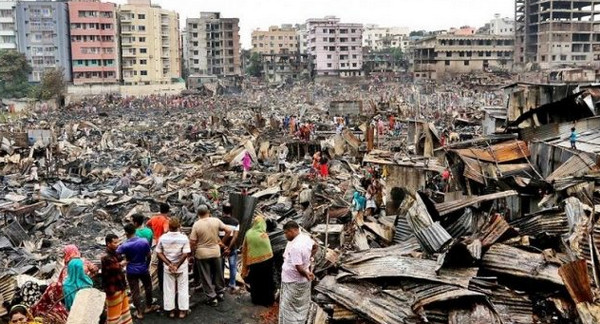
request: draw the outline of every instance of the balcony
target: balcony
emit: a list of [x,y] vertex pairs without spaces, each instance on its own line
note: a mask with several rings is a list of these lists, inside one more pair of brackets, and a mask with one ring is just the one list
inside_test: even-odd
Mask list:
[[121,30],[121,34],[132,34],[134,31],[134,29],[132,28],[122,28]]
[[125,52],[121,55],[124,57],[136,57],[136,53],[129,52]]

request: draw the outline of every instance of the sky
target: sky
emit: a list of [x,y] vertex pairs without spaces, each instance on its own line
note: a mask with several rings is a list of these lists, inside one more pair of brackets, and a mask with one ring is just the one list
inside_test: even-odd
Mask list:
[[[179,12],[182,27],[186,18],[198,17],[201,11],[219,11],[224,18],[240,18],[240,35],[243,48],[250,48],[251,31],[258,29],[264,30],[273,25],[303,23],[309,18],[320,18],[330,15],[337,16],[344,23],[376,24],[387,27],[391,26],[408,27],[412,30],[438,30],[467,25],[475,27],[480,27],[491,20],[496,12],[503,17],[514,17],[514,0],[210,0],[154,0],[153,3],[159,5],[163,8]],[[125,3],[127,0],[116,0],[116,3]]]

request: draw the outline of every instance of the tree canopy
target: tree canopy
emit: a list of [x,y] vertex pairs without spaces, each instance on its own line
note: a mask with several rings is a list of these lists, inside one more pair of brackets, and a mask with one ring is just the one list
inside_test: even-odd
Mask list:
[[256,77],[260,77],[262,70],[260,54],[258,53],[252,53],[250,57],[248,66],[246,70],[246,73],[252,76]]
[[20,98],[25,97],[28,95],[30,88],[28,81],[28,76],[31,71],[31,68],[25,55],[16,51],[10,50],[0,50],[0,98]]

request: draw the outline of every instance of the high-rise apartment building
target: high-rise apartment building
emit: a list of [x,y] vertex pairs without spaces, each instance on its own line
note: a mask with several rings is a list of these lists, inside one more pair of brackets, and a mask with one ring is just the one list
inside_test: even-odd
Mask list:
[[121,66],[121,75],[124,85],[170,84],[173,80],[181,77],[181,65],[179,49],[179,16],[176,12],[163,9],[156,5],[151,4],[151,0],[128,0],[127,4],[119,6],[118,13],[120,24]]
[[0,0],[0,49],[16,49],[16,36],[15,29],[16,31],[15,20],[15,11],[16,1],[10,1]]
[[65,81],[71,81],[71,70],[70,47],[67,4],[63,2],[49,1],[18,1],[16,7],[16,29],[18,50],[26,55],[27,59],[32,67],[32,71],[29,77],[29,82],[37,82],[41,81],[43,75],[46,70],[50,68],[62,68]]
[[516,0],[515,11],[515,63],[521,65],[529,63],[538,64],[540,68],[544,69],[568,65],[574,66],[585,65],[600,66],[600,14],[600,3],[596,1]]
[[338,76],[343,77],[362,76],[362,65],[363,61],[362,44],[362,36],[363,28],[362,24],[340,23],[340,19],[330,16],[320,19],[311,19],[307,20],[307,26],[309,42],[308,47],[308,54],[312,56],[312,60],[315,68],[315,72],[317,76]]
[[409,34],[409,28],[405,27],[382,27],[375,25],[366,25],[363,32],[363,39],[362,43],[363,47],[368,47],[372,50],[377,51],[394,48],[399,48],[404,52],[408,46],[409,40],[408,38]]
[[298,44],[298,49],[301,54],[307,54],[308,52],[308,45],[309,35],[306,24],[297,24],[296,27],[296,32]]
[[107,83],[116,83],[119,79],[116,10],[115,3],[104,3],[97,0],[68,1],[70,24],[71,50],[71,56],[74,84]]
[[493,35],[510,36],[514,36],[515,32],[514,30],[515,26],[515,21],[507,17],[503,17],[499,14],[495,14],[493,19],[489,22],[489,34]]
[[281,27],[275,26],[271,26],[267,31],[257,30],[253,31],[251,35],[252,48],[252,52],[263,54],[274,54],[293,53],[298,51],[298,39],[296,29],[291,25],[282,25]]
[[187,46],[184,46],[184,54],[185,66],[189,69],[188,74],[198,74],[207,75],[226,76],[241,75],[241,70],[239,20],[238,18],[222,18],[219,12],[201,12],[199,18],[187,18],[185,30]]

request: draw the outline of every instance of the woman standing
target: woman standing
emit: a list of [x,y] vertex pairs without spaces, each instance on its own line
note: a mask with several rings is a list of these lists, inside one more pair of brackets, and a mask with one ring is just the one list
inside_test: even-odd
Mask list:
[[79,258],[75,258],[69,262],[68,267],[68,273],[67,277],[64,282],[63,287],[63,292],[65,300],[65,305],[67,310],[70,311],[76,296],[77,292],[82,289],[89,288],[93,287],[93,282],[89,276],[85,274],[84,265],[84,261]]
[[244,155],[242,159],[242,164],[243,170],[242,179],[245,180],[247,176],[247,174],[250,170],[252,162],[252,159],[248,151],[245,151]]
[[267,225],[263,216],[256,216],[251,227],[247,232],[242,247],[242,275],[251,288],[251,298],[253,303],[257,305],[270,306],[274,303],[274,292],[275,288],[273,274],[273,254],[269,236],[267,232]]
[[82,258],[76,245],[68,245],[64,247],[64,266],[56,282],[51,283],[43,294],[39,301],[31,307],[31,312],[34,317],[43,317],[45,323],[54,324],[62,324],[67,322],[68,312],[67,310],[62,302],[63,296],[63,283],[68,274],[68,265],[72,259],[80,259],[84,264],[84,270],[86,275],[93,278],[98,272],[98,267],[89,261]]

